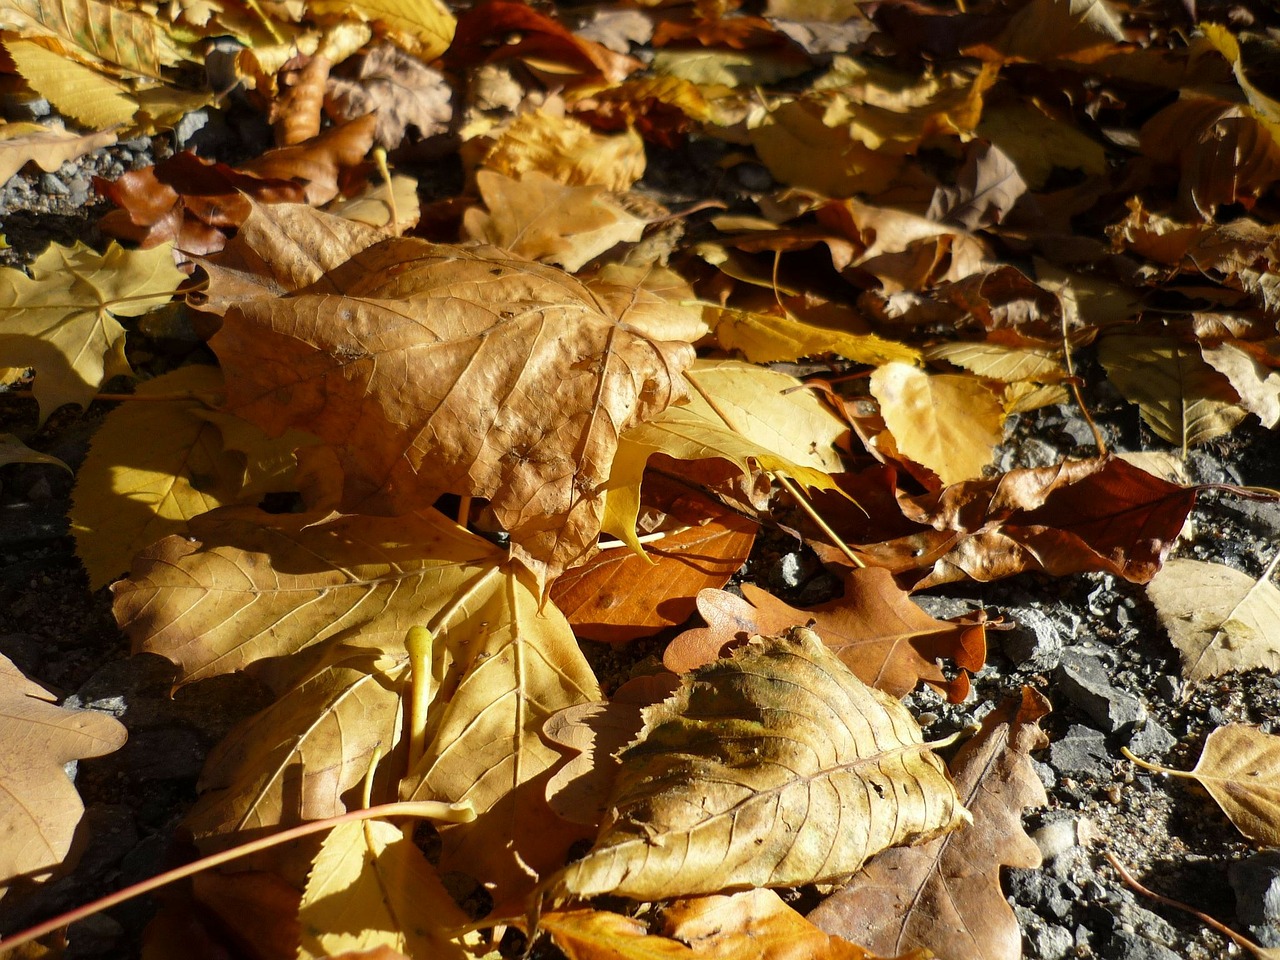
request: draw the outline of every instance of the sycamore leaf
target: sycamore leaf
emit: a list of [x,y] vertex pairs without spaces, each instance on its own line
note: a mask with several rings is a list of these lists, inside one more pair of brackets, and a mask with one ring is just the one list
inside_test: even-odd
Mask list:
[[935,472],[945,485],[978,477],[990,462],[996,445],[1003,439],[1004,409],[995,394],[978,378],[966,375],[930,374],[906,363],[891,363],[878,368],[871,376],[870,391],[880,404],[880,412],[901,453]]
[[342,16],[352,14],[382,26],[387,37],[426,64],[445,52],[454,36],[456,23],[453,16],[444,5],[436,0],[311,0],[307,7],[313,14]]
[[1228,724],[1213,731],[1207,738],[1200,759],[1192,771],[1182,771],[1146,762],[1127,754],[1130,758],[1144,767],[1169,775],[1194,779],[1205,788],[1240,832],[1249,839],[1268,846],[1280,845],[1280,737],[1264,733],[1256,727],[1244,724]]
[[[147,400],[124,403],[106,417],[77,476],[70,516],[77,553],[89,574],[90,587],[96,590],[127,570],[134,554],[170,534],[186,532],[187,520],[220,506],[240,501],[245,494],[261,496],[262,485],[245,489],[245,466],[239,456],[226,452],[218,426],[199,415],[205,406],[198,398],[161,400],[160,395],[192,393],[215,397],[222,388],[222,377],[215,366],[186,366],[141,384],[136,393]],[[149,437],[149,443],[139,444],[138,437]]]
[[1037,868],[1042,863],[1039,849],[1022,828],[1023,810],[1048,804],[1044,787],[1032,767],[1030,753],[1048,743],[1037,722],[1050,710],[1047,700],[1027,687],[1019,698],[1011,698],[984,718],[980,732],[962,746],[950,766],[959,796],[974,818],[970,827],[916,847],[888,850],[872,859],[850,883],[809,914],[809,919],[824,931],[844,937],[880,952],[896,953],[913,948],[925,948],[948,960],[1021,960],[1022,932],[1001,888],[1001,867]]
[[681,340],[694,343],[709,331],[702,306],[687,281],[672,269],[656,266],[631,266],[607,262],[599,272],[579,278],[607,307],[608,312],[629,328],[651,338],[661,340]]
[[390,43],[378,41],[362,53],[348,59],[328,78],[325,93],[325,105],[330,114],[346,120],[370,113],[376,113],[375,142],[389,150],[399,146],[411,127],[416,128],[420,137],[425,138],[446,132],[453,113],[452,92],[444,75]]
[[1264,427],[1273,428],[1280,422],[1280,372],[1271,366],[1258,361],[1244,345],[1227,341],[1212,347],[1206,345],[1201,348],[1204,359],[1215,369],[1226,377],[1239,396],[1241,405],[1250,412],[1256,414]]
[[789,886],[847,878],[877,851],[902,843],[920,842],[962,826],[968,819],[940,760],[923,743],[918,727],[898,701],[859,682],[810,629],[798,628],[779,638],[755,638],[732,656],[694,671],[674,697],[645,711],[645,728],[623,755],[614,790],[613,812],[589,853],[548,880],[542,892],[552,900],[608,894],[648,900],[754,886]]
[[507,249],[513,254],[548,263],[558,264],[571,273],[579,270],[589,261],[622,242],[636,242],[641,238],[646,222],[612,201],[601,186],[565,186],[536,171],[526,173],[519,181],[486,169],[476,173],[477,185],[489,212],[474,207],[464,214],[463,225],[466,239],[479,240]]
[[60,466],[69,473],[73,472],[69,466],[57,457],[34,450],[12,433],[0,433],[0,466],[5,466],[16,463],[39,463]]
[[12,31],[23,37],[53,37],[82,57],[119,66],[125,71],[159,79],[163,68],[191,58],[179,49],[156,16],[98,0],[59,0],[52,2],[37,0],[0,0],[0,29]]
[[741,585],[745,601],[719,590],[703,590],[697,597],[698,609],[709,626],[686,631],[673,639],[664,654],[664,665],[680,674],[714,660],[726,646],[734,646],[755,634],[773,635],[790,626],[808,623],[814,626],[829,649],[865,683],[899,698],[908,695],[922,679],[946,694],[953,703],[964,699],[970,687],[966,676],[949,681],[935,662],[940,658],[952,658],[961,668],[976,672],[985,661],[985,632],[980,624],[961,624],[937,620],[925,613],[893,582],[891,573],[881,568],[854,569],[846,576],[844,596],[811,609],[795,609],[750,582]]
[[372,512],[398,512],[431,504],[443,491],[485,497],[521,555],[553,573],[586,557],[601,526],[603,483],[608,476],[620,432],[661,412],[685,393],[679,372],[693,357],[686,343],[651,341],[621,328],[585,287],[557,269],[514,259],[494,248],[433,245],[416,239],[392,239],[369,248],[292,296],[248,301],[231,308],[212,344],[227,377],[228,409],[276,434],[293,425],[311,431],[335,448],[345,474],[344,505]]
[[913,363],[919,360],[919,353],[909,346],[871,334],[858,334],[816,326],[790,317],[724,307],[708,310],[717,340],[723,349],[740,351],[751,363],[798,360],[804,357],[833,353],[855,362],[876,365],[897,362]]
[[1157,615],[1181,657],[1183,675],[1192,682],[1217,677],[1230,672],[1263,669],[1273,672],[1280,668],[1280,592],[1268,579],[1258,579],[1224,565],[1176,558],[1167,562],[1146,587]]
[[93,130],[105,130],[129,123],[139,106],[129,95],[125,86],[97,71],[31,41],[7,40],[5,46],[18,72],[34,90],[47,99],[62,114]]
[[84,808],[73,784],[67,777],[63,765],[78,759],[101,756],[120,748],[127,738],[122,723],[105,714],[56,706],[55,698],[42,687],[28,679],[6,658],[0,655],[0,884],[0,897],[6,891],[5,882],[20,875],[48,876],[66,858]]
[[697,361],[684,377],[695,387],[687,404],[669,407],[649,422],[632,427],[620,440],[607,484],[608,502],[602,529],[642,553],[634,528],[640,505],[639,489],[649,457],[659,453],[681,460],[725,459],[747,474],[755,468],[783,473],[810,487],[835,488],[829,472],[840,468],[840,460],[832,445],[846,431],[846,425],[815,394],[802,389],[798,380],[780,372],[737,361]]
[[424,855],[400,827],[380,819],[340,824],[328,833],[309,873],[298,916],[303,934],[297,960],[321,960],[345,953],[366,952],[381,947],[409,956],[437,960],[463,960],[470,955],[450,932],[465,925],[469,919],[453,901]]
[[73,403],[86,407],[103,382],[113,376],[131,373],[124,355],[124,329],[115,317],[136,317],[168,302],[185,276],[174,267],[171,247],[167,244],[148,251],[125,251],[113,242],[101,256],[79,242],[70,248],[52,244],[28,267],[29,275],[12,268],[0,268],[0,365],[32,367],[37,371],[33,392],[40,405],[41,420],[62,404]]
[[616,136],[606,136],[595,132],[586,124],[572,117],[559,116],[545,109],[522,113],[504,128],[483,158],[483,167],[517,181],[530,173],[540,173],[560,183],[571,186],[596,185],[615,192],[628,191],[644,175],[646,163],[644,143],[633,130]]
[[0,125],[0,184],[5,183],[28,162],[33,162],[46,172],[54,172],[65,162],[73,160],[116,141],[115,133],[108,132],[77,133],[66,130],[60,122],[39,123],[29,122],[11,122]]
[[[878,960],[871,953],[854,944],[823,932],[787,905],[771,890],[758,889],[730,895],[711,896],[677,901],[663,908],[660,931],[650,931],[642,922],[614,913],[585,909],[552,911],[540,917],[539,923],[570,960],[774,960]],[[896,960],[926,960],[928,953],[914,950]]]
[[1197,346],[1162,337],[1110,335],[1103,338],[1098,345],[1098,357],[1111,380],[1125,397],[1138,405],[1143,418],[1159,436],[1184,449],[1230,432],[1247,413],[1238,404],[1239,398],[1227,378],[1204,361]]

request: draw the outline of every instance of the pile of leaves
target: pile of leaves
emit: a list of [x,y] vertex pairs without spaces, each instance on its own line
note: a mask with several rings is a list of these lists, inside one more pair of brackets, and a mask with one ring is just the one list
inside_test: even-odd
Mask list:
[[[497,955],[502,928],[545,933],[569,957],[1018,957],[1021,940],[998,871],[1040,863],[1020,816],[1046,799],[1029,762],[1049,703],[1032,689],[989,712],[978,733],[943,760],[899,701],[923,682],[959,703],[986,659],[983,619],[935,620],[910,593],[954,581],[1101,571],[1149,587],[1192,681],[1279,664],[1276,589],[1219,565],[1165,560],[1200,491],[1105,449],[1094,458],[998,473],[991,463],[1009,418],[1055,403],[1084,404],[1073,357],[1088,349],[1156,436],[1182,454],[1255,416],[1267,428],[1280,422],[1280,236],[1273,225],[1280,150],[1274,40],[1161,5],[1042,0],[949,7],[910,2],[771,0],[754,13],[727,2],[550,9],[494,0],[455,14],[432,0],[141,5],[0,0],[5,78],[56,108],[56,122],[0,124],[0,170],[59,164],[124,137],[159,134],[191,110],[259,111],[273,122],[279,146],[234,167],[186,151],[97,187],[114,205],[99,227],[127,245],[53,247],[0,281],[0,360],[9,384],[33,393],[41,419],[129,377],[138,342],[186,337],[192,361],[143,381],[108,414],[77,477],[71,518],[79,556],[135,647],[173,660],[179,686],[242,670],[271,689],[275,702],[234,730],[209,758],[184,829],[206,853],[383,803],[440,815],[438,856],[426,857],[406,816],[322,824],[315,835],[205,871],[149,927],[147,955],[426,958]],[[118,748],[124,730],[108,716],[65,710],[4,661],[0,826],[0,878],[29,885],[64,870],[81,806],[61,764]],[[834,600],[801,610],[752,583],[726,592],[761,529],[810,548],[843,584]],[[672,212],[637,188],[648,166],[693,139],[717,144],[727,174],[765,185],[725,209],[726,191]],[[670,631],[664,657],[604,696],[578,641],[625,642]],[[404,168],[448,148],[461,158],[464,192],[423,204]],[[1264,760],[1225,775],[1236,799],[1276,789]],[[803,917],[773,891],[817,884],[823,902]],[[48,459],[8,436],[3,462]],[[1245,832],[1277,843],[1270,811]],[[1259,757],[1276,756],[1275,738],[1253,731]],[[485,892],[460,907],[459,877]]]

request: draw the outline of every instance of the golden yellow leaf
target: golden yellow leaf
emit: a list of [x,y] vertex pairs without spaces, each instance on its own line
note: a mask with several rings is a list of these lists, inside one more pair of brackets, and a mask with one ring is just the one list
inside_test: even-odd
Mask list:
[[895,361],[909,363],[917,362],[920,354],[911,347],[870,334],[857,334],[812,325],[788,316],[781,316],[725,307],[708,310],[718,342],[723,349],[740,351],[751,363],[766,363],[831,353],[837,354],[849,360],[874,366]]
[[46,123],[16,122],[0,124],[0,184],[5,183],[28,162],[33,162],[47,172],[56,171],[63,163],[115,142],[117,136],[110,132],[74,133],[66,130],[59,121]]
[[1229,724],[1213,731],[1206,740],[1200,759],[1192,771],[1182,771],[1142,761],[1125,751],[1127,756],[1144,767],[1169,775],[1194,779],[1205,788],[1240,832],[1255,842],[1271,846],[1280,845],[1280,737],[1264,733],[1256,727],[1244,724]]
[[1246,415],[1229,380],[1204,360],[1197,345],[1184,343],[1167,337],[1116,334],[1103,337],[1098,344],[1098,357],[1110,379],[1127,400],[1137,404],[1142,417],[1161,438],[1182,448],[1184,453],[1191,446],[1230,432]]
[[469,918],[456,906],[425,856],[400,827],[380,819],[341,824],[328,833],[309,873],[299,912],[302,938],[297,960],[319,960],[346,953],[385,947],[410,957],[434,960],[464,960],[472,955],[449,932],[466,924]]
[[23,37],[53,37],[78,56],[118,66],[128,72],[159,79],[163,68],[194,57],[180,48],[155,16],[101,0],[0,0],[0,29],[12,31]]
[[1043,188],[1055,168],[1078,170],[1091,175],[1101,175],[1108,168],[1105,148],[1073,125],[1050,117],[1030,103],[1012,102],[985,109],[976,132],[996,145],[1013,160],[1022,176],[1034,191]]
[[924,356],[930,360],[944,360],[982,377],[1012,383],[1023,381],[1038,383],[1056,383],[1068,375],[1060,363],[1060,352],[1046,349],[1026,347],[1012,347],[987,341],[971,342],[949,341],[931,345],[924,350]]
[[7,891],[6,882],[20,875],[30,875],[42,880],[60,865],[69,852],[84,807],[75,788],[64,771],[64,765],[73,760],[104,755],[120,748],[127,738],[122,723],[100,712],[67,709],[56,705],[56,698],[42,687],[26,678],[8,659],[0,655],[0,758],[0,835],[6,839],[0,846],[0,897]]
[[565,186],[537,171],[529,172],[517,180],[489,170],[477,171],[477,184],[488,212],[474,207],[466,211],[463,221],[465,239],[485,241],[524,258],[557,264],[573,274],[588,262],[621,242],[637,242],[641,237],[647,222],[622,208],[599,186]]
[[548,880],[543,892],[551,901],[608,894],[648,900],[754,886],[789,886],[847,878],[875,853],[897,844],[921,842],[963,826],[969,819],[939,758],[924,745],[918,726],[897,699],[862,684],[810,629],[798,627],[779,638],[755,638],[733,655],[693,671],[673,698],[645,710],[645,726],[636,741],[623,752],[613,791],[612,812],[590,852]]
[[520,115],[504,129],[483,157],[482,164],[485,168],[515,179],[532,172],[538,172],[566,185],[597,185],[616,192],[629,190],[644,174],[646,159],[643,141],[634,131],[612,136],[597,134],[582,121],[543,109]]
[[900,451],[906,456],[935,472],[945,485],[979,477],[991,460],[995,446],[1001,442],[1005,412],[995,394],[978,378],[970,375],[932,374],[906,364],[894,363],[878,368],[871,376],[870,389],[880,406],[880,412]]
[[47,99],[60,112],[92,130],[105,130],[129,123],[139,105],[129,96],[125,86],[97,71],[31,41],[8,40],[5,46],[18,72],[34,90]]
[[388,37],[424,62],[430,62],[445,52],[453,38],[457,21],[444,5],[436,0],[311,0],[307,9],[318,15],[341,17],[352,15],[382,25]]
[[1016,12],[992,45],[1005,56],[1037,62],[1051,61],[1061,58],[1086,57],[1089,51],[1106,47],[1124,39],[1119,16],[1106,0],[1034,0]]
[[[188,519],[241,498],[245,467],[236,456],[225,453],[218,428],[195,414],[205,406],[194,396],[190,399],[144,400],[124,403],[106,417],[77,476],[70,516],[77,554],[88,571],[91,589],[98,589],[125,572],[135,553],[170,534],[185,532]],[[223,383],[217,367],[188,365],[140,385],[136,393],[145,398],[174,394],[207,394],[212,402]]]
[[1258,579],[1224,565],[1180,558],[1167,561],[1146,587],[1158,617],[1181,655],[1183,675],[1190,681],[1201,681],[1235,671],[1263,669],[1273,672],[1280,668],[1280,592],[1268,579]]
[[702,305],[687,281],[672,269],[653,265],[636,267],[607,262],[598,273],[581,278],[586,286],[608,306],[608,312],[629,328],[655,340],[681,340],[694,343],[709,332]]
[[0,269],[0,365],[33,367],[37,372],[33,392],[40,405],[41,419],[66,402],[86,407],[104,380],[131,372],[123,353],[124,331],[115,316],[136,317],[168,302],[185,276],[173,266],[172,245],[167,243],[145,251],[126,251],[113,242],[102,256],[78,242],[72,248],[52,244],[28,267],[29,275],[12,268]]
[[[420,215],[420,206],[417,191],[418,181],[406,175],[393,174],[390,186],[380,183],[371,183],[358,194],[331,204],[326,209],[327,213],[376,228],[393,228],[397,231],[403,231],[417,223]],[[279,210],[280,205],[271,205],[272,216]],[[391,207],[394,202],[394,224]],[[315,209],[305,205],[303,209]]]
[[649,457],[658,452],[680,460],[726,459],[747,473],[756,468],[783,473],[809,487],[835,489],[830,473],[842,469],[833,443],[847,431],[847,425],[812,392],[802,389],[799,380],[782,373],[739,361],[697,361],[685,376],[694,387],[688,404],[669,407],[661,415],[622,434],[605,489],[608,495],[602,529],[642,553],[634,528],[639,509],[639,488]]

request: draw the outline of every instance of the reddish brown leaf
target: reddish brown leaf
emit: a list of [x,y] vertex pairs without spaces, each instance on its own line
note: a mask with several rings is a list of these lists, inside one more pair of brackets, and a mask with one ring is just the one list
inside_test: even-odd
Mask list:
[[973,816],[973,825],[920,846],[895,848],[876,856],[849,884],[808,915],[823,931],[854,941],[877,953],[894,954],[922,946],[949,960],[1018,960],[1022,956],[1020,927],[1000,888],[1001,866],[1039,867],[1040,851],[1022,829],[1022,810],[1047,804],[1047,795],[1031,765],[1029,753],[1048,742],[1037,722],[1050,710],[1043,696],[1026,687],[1020,698],[1011,698],[984,718],[981,731],[961,748],[950,766],[959,795]]
[[793,608],[755,585],[743,584],[745,601],[722,591],[703,590],[698,596],[698,609],[710,626],[687,631],[670,642],[663,661],[672,672],[683,673],[719,657],[726,646],[736,646],[755,634],[773,635],[793,626],[811,623],[827,645],[863,682],[901,698],[923,680],[945,694],[953,703],[964,699],[970,687],[965,672],[949,681],[934,661],[944,657],[953,659],[963,670],[977,671],[985,661],[985,628],[979,623],[963,624],[937,620],[923,612],[893,582],[890,572],[879,568],[854,569],[846,578],[844,596],[809,610]]

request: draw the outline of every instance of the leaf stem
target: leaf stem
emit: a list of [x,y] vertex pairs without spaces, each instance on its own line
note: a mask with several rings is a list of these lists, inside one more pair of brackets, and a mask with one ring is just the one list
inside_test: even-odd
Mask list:
[[415,770],[425,751],[427,715],[432,696],[432,651],[434,638],[429,630],[421,625],[409,628],[405,644],[410,659],[411,681],[408,772]]
[[1127,747],[1121,746],[1120,751],[1125,758],[1143,768],[1160,774],[1191,779],[1198,779],[1193,772],[1180,770],[1143,760],[1134,755]]
[[1088,410],[1080,390],[1080,381],[1075,372],[1067,324],[1067,310],[1061,309],[1061,323],[1062,345],[1064,362],[1068,375],[1068,383],[1073,397],[1093,435],[1100,457],[1105,457],[1108,451],[1105,441],[1099,429]]
[[475,808],[468,802],[454,804],[437,801],[400,801],[347,812],[338,816],[310,822],[196,860],[134,884],[85,905],[66,912],[0,941],[0,954],[54,932],[61,928],[182,879],[231,861],[308,835],[325,831],[343,823],[377,818],[412,817],[435,819],[454,823],[469,822],[475,819]]

